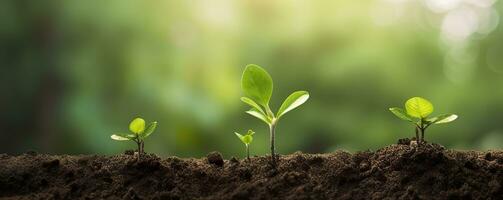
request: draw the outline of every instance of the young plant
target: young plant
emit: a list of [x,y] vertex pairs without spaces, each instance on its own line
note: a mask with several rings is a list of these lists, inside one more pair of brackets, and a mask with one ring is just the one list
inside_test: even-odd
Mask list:
[[140,159],[140,155],[144,154],[144,139],[148,137],[149,135],[153,133],[157,126],[157,122],[152,122],[146,127],[145,123],[146,124],[144,119],[140,118],[134,118],[129,125],[129,130],[133,133],[131,134],[127,134],[119,133],[111,135],[111,139],[119,141],[126,141],[130,140],[135,142],[137,144],[138,152],[138,159]]
[[235,132],[236,136],[244,143],[246,147],[246,152],[248,162],[250,159],[249,146],[253,140],[253,135],[255,132],[251,130],[248,130],[247,134],[243,135],[239,134],[240,133]]
[[[416,141],[420,144],[424,142],[424,135],[425,131],[430,125],[435,124],[440,124],[452,122],[458,118],[458,116],[454,114],[448,114],[440,115],[435,117],[427,118],[433,112],[434,108],[432,104],[427,100],[423,98],[419,97],[414,97],[406,101],[405,106],[405,112],[403,109],[395,107],[389,109],[394,115],[403,120],[411,122],[415,125]],[[422,135],[419,138],[419,132]]]
[[247,113],[263,121],[269,126],[270,134],[270,146],[271,150],[272,164],[276,166],[275,143],[275,129],[279,120],[283,117],[283,115],[301,105],[308,100],[310,94],[306,91],[297,91],[288,96],[275,115],[269,106],[269,102],[271,98],[273,90],[273,82],[271,77],[264,69],[257,65],[251,64],[247,65],[242,76],[241,85],[245,96],[240,99],[245,103],[252,107]]

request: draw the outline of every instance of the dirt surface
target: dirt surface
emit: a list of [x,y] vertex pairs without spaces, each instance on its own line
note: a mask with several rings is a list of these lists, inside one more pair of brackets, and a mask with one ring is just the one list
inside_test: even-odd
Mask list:
[[366,151],[353,154],[343,151],[339,151],[329,154],[309,154],[297,153],[279,157],[279,165],[275,168],[270,166],[268,157],[253,157],[250,162],[233,158],[224,161],[218,153],[210,153],[207,158],[197,159],[183,159],[172,157],[162,159],[154,155],[146,155],[140,162],[130,153],[113,156],[96,156],[92,155],[76,156],[61,155],[63,156],[42,155],[31,152],[18,156],[0,155],[0,199],[387,199],[503,199],[503,151],[492,151],[486,152],[445,150],[441,145],[429,144],[418,147],[409,144],[410,140],[400,140],[398,144],[385,147],[374,152]]

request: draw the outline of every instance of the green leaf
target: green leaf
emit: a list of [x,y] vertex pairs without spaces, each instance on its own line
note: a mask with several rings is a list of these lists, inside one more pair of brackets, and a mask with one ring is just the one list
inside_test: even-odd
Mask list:
[[242,142],[247,145],[251,144],[252,140],[253,142],[253,137],[250,135],[245,135],[244,137],[243,135]]
[[247,135],[253,135],[256,133],[252,130],[248,130],[247,133]]
[[277,118],[279,118],[284,114],[292,110],[301,105],[307,101],[309,97],[309,93],[306,91],[297,91],[288,96],[282,104],[277,114]]
[[129,127],[130,131],[136,134],[138,134],[142,133],[145,129],[145,123],[144,119],[140,118],[136,118],[130,123]]
[[264,115],[266,115],[262,108],[254,101],[252,99],[245,97],[241,97],[241,101],[242,101],[247,104],[251,106],[251,107],[256,109],[256,110],[260,112]]
[[252,144],[251,143],[253,140],[253,136],[251,136],[255,133],[252,131],[250,129],[246,135],[242,135],[236,132],[235,133],[238,138],[246,145]]
[[119,141],[125,141],[133,139],[130,136],[132,135],[120,134],[113,134],[112,136],[111,134],[111,139]]
[[389,109],[394,115],[403,120],[410,121],[410,122],[414,122],[414,121],[411,116],[406,113],[403,109],[396,107],[392,107],[394,108],[389,108]]
[[148,136],[154,132],[157,126],[157,122],[152,122],[152,124],[151,122],[147,128],[144,132],[140,134],[142,138],[147,138]]
[[425,118],[432,113],[434,109],[432,103],[427,100],[423,98],[419,97],[414,97],[406,101],[405,106],[407,113],[411,116],[419,118]]
[[243,138],[244,136],[236,132],[234,132],[237,137],[242,141],[243,141]]
[[453,114],[444,114],[446,115],[442,115],[428,119],[427,121],[431,124],[439,124],[448,123],[453,121],[457,119],[458,117],[457,115]]
[[271,122],[269,118],[265,115],[253,108],[250,110],[245,112],[263,121],[268,124],[272,123]]
[[264,69],[257,65],[251,64],[246,66],[242,76],[241,85],[245,95],[262,106],[266,107],[268,104],[272,95],[273,87],[273,82],[271,77]]

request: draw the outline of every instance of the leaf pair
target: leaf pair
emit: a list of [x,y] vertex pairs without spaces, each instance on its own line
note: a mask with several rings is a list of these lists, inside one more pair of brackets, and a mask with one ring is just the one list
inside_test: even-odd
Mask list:
[[240,133],[235,132],[236,136],[247,146],[252,143],[253,139],[253,135],[255,132],[251,130],[247,130],[249,131],[244,135],[238,134]]
[[297,91],[288,96],[275,115],[271,110],[269,104],[273,90],[273,82],[271,77],[264,69],[257,65],[251,64],[246,66],[244,73],[243,73],[241,85],[246,97],[242,97],[241,100],[252,107],[247,113],[269,124],[273,123],[273,120],[279,119],[286,113],[305,103],[309,97],[309,93],[305,91]]
[[119,133],[111,135],[111,139],[120,141],[133,140],[137,139],[138,137],[141,141],[142,140],[147,137],[154,132],[157,126],[157,122],[154,122],[150,123],[146,128],[146,123],[144,119],[140,118],[134,118],[129,125],[129,130],[134,134],[127,134]]
[[454,114],[445,114],[430,118],[427,118],[434,110],[432,103],[425,99],[420,97],[414,97],[406,101],[405,106],[405,112],[402,108],[394,107],[389,109],[394,115],[403,120],[409,121],[415,123],[424,123],[428,126],[432,124],[439,124],[452,122],[458,118],[458,116]]

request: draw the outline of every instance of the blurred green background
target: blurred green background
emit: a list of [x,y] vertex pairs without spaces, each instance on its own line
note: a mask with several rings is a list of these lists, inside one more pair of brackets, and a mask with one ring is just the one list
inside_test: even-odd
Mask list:
[[461,117],[452,124],[433,126],[426,132],[426,139],[457,149],[486,149],[503,148],[503,29],[501,23],[503,2],[494,0],[437,0],[291,1],[252,0],[248,1],[137,1],[119,0],[97,1],[6,1],[0,1],[0,92],[1,141],[0,152],[19,153],[29,150],[62,154],[92,153],[103,154],[116,154],[135,147],[134,143],[112,141],[109,136],[115,132],[126,132],[129,121],[138,116],[159,122],[158,130],[146,141],[146,151],[166,156],[199,157],[213,150],[221,151],[225,157],[244,155],[244,146],[232,132],[257,131],[251,150],[252,154],[263,155],[269,152],[267,125],[243,112],[249,108],[241,101],[240,77],[246,64],[253,63],[266,68],[273,78],[275,87],[271,106],[276,110],[284,99],[294,90],[308,90],[311,94],[309,101],[283,119],[277,128],[277,150],[284,155],[299,150],[313,153],[330,152],[340,148],[354,151],[379,148],[396,142],[400,138],[413,136],[413,126],[394,117],[387,109],[393,106],[403,106],[404,101],[413,96],[421,96],[431,100],[436,107],[434,114],[455,113]]

